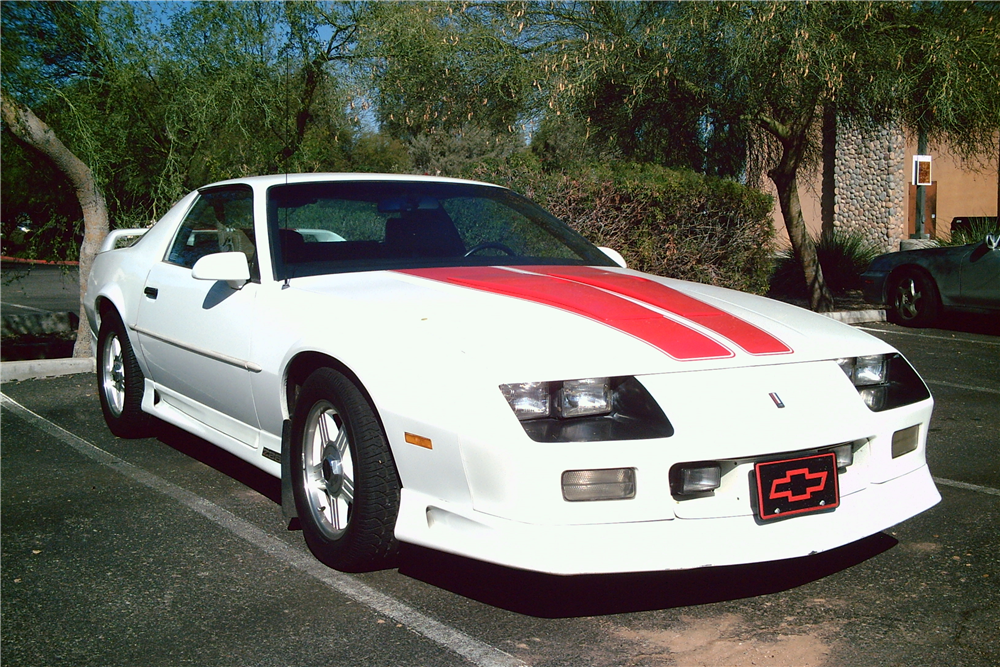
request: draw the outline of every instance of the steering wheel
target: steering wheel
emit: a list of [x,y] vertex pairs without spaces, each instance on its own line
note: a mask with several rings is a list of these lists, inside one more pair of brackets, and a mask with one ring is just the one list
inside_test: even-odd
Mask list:
[[476,245],[467,251],[464,255],[464,257],[469,257],[485,249],[494,249],[499,250],[510,256],[517,256],[517,253],[509,247],[499,242],[485,242]]

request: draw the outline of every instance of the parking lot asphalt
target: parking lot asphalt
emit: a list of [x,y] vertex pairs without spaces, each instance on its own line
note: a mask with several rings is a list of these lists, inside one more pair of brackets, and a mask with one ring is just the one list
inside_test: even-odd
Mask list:
[[414,548],[405,550],[398,569],[347,576],[317,565],[298,534],[282,523],[277,482],[209,444],[167,426],[151,439],[130,441],[113,438],[103,424],[92,374],[3,383],[0,590],[2,594],[2,659],[4,665],[520,665],[843,666],[929,665],[982,667],[1000,665],[1000,413],[1000,338],[971,331],[908,330],[881,323],[863,326],[896,346],[921,372],[937,399],[927,455],[944,500],[938,506],[884,533],[826,554],[769,564],[679,572],[589,577],[556,577],[520,572]]

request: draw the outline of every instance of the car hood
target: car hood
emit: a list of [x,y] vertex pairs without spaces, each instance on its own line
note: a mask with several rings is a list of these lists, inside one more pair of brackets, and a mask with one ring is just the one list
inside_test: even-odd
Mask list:
[[889,352],[893,349],[875,338],[833,320],[787,304],[726,289],[662,278],[624,269],[559,266],[530,267],[464,267],[372,272],[295,279],[294,288],[314,298],[339,300],[341,310],[367,323],[357,331],[371,333],[360,344],[366,346],[377,336],[387,361],[402,355],[413,363],[464,365],[501,382],[509,382],[681,372],[794,363]]

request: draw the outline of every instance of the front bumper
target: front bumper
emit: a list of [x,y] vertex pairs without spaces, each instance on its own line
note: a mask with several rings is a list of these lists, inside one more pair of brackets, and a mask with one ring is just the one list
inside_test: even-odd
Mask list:
[[843,497],[839,508],[829,513],[805,515],[761,526],[752,516],[660,520],[628,523],[578,525],[535,525],[506,520],[444,503],[439,500],[404,488],[395,533],[398,540],[501,565],[559,575],[597,574],[688,569],[771,561],[799,557],[836,548],[878,533],[935,505],[941,500],[926,464],[911,472],[883,483],[871,483],[863,490]]

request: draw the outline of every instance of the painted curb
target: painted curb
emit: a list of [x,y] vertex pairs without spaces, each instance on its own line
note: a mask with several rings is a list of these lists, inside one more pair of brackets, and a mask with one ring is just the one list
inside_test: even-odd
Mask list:
[[818,313],[833,319],[848,324],[855,324],[885,322],[887,321],[885,309],[879,310],[841,311]]
[[84,373],[93,373],[96,369],[95,358],[71,358],[10,361],[0,363],[0,382],[18,381],[54,377]]

